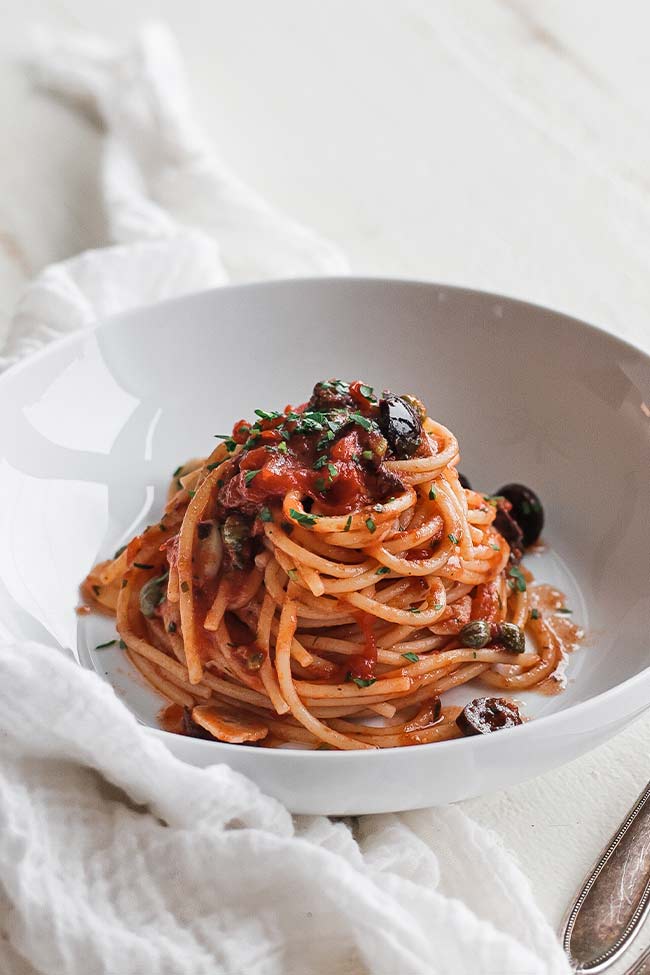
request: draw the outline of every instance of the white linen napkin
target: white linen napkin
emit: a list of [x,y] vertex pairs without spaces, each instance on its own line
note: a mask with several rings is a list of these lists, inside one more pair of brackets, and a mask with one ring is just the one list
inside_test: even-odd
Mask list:
[[[246,779],[222,765],[202,770],[182,764],[142,728],[106,684],[53,648],[6,639],[0,643],[0,969],[4,975],[295,975],[425,975],[565,975],[570,969],[518,866],[493,835],[454,807],[338,823],[322,817],[295,818]],[[24,293],[1,364],[9,365],[50,339],[126,308],[233,280],[345,271],[345,261],[333,246],[273,210],[226,169],[208,146],[192,117],[174,38],[161,26],[148,26],[125,52],[92,38],[44,37],[33,63],[39,84],[93,112],[106,131],[102,181],[111,245],[47,268]]]

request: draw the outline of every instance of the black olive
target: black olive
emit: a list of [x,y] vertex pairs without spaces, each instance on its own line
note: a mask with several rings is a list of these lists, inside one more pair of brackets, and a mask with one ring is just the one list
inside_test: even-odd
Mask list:
[[419,447],[422,434],[422,427],[420,419],[415,410],[399,396],[389,395],[379,400],[379,426],[394,456],[398,458],[407,458],[412,456]]
[[467,490],[471,490],[471,485],[467,477],[465,477],[462,473],[458,472],[458,476],[462,487]]
[[523,533],[517,521],[515,521],[510,512],[511,505],[509,501],[504,499],[497,500],[497,513],[493,525],[496,530],[501,534],[508,544],[510,548],[510,553],[509,560],[510,564],[516,565],[520,562],[523,555],[524,544],[523,539]]
[[456,719],[456,723],[464,735],[472,735],[485,734],[522,724],[522,719],[516,706],[504,698],[480,698],[474,700],[466,706]]
[[538,540],[544,525],[544,513],[542,505],[538,497],[533,490],[521,484],[512,483],[502,487],[497,494],[506,498],[512,504],[511,516],[521,528],[525,547],[531,546]]

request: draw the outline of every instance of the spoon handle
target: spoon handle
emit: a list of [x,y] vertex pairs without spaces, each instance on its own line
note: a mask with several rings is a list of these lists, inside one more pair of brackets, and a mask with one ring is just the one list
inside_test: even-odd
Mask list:
[[568,914],[562,940],[564,949],[577,972],[592,974],[605,971],[625,950],[638,932],[650,908],[650,782],[646,787],[585,880]]

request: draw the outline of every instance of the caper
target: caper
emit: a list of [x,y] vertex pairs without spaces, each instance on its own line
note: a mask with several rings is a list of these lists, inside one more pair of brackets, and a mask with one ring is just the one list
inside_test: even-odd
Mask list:
[[495,627],[494,642],[503,647],[506,651],[517,654],[525,652],[525,636],[522,630],[516,624],[509,622],[501,622]]
[[491,636],[491,628],[489,623],[484,620],[474,620],[463,626],[459,633],[459,639],[463,646],[479,649],[484,647],[490,642]]

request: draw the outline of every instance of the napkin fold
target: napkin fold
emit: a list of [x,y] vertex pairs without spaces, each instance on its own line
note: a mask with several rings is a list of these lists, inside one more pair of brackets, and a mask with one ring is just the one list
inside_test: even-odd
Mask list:
[[[569,967],[521,872],[498,839],[455,807],[336,823],[323,817],[296,818],[225,764],[198,770],[179,761],[138,723],[106,684],[53,648],[5,639],[0,645],[0,970],[7,975],[310,975],[566,975]],[[161,25],[149,25],[125,51],[94,38],[42,35],[31,65],[37,83],[92,115],[104,131],[102,189],[111,243],[45,269],[22,296],[0,366],[8,366],[56,337],[128,308],[230,281],[346,271],[345,259],[335,247],[276,211],[228,170],[211,149],[192,115],[181,63],[172,35]]]

